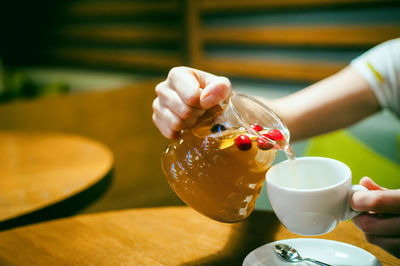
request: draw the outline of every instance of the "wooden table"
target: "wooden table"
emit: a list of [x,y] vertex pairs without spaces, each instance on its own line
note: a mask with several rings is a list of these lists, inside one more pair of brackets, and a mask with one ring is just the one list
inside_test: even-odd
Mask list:
[[106,177],[113,164],[113,156],[110,150],[104,145],[96,141],[84,137],[72,135],[20,131],[2,131],[0,135],[0,228],[7,227],[7,224],[27,222],[25,220],[32,219],[32,215],[27,218],[27,216],[70,198],[92,187]]
[[112,90],[49,96],[27,100],[14,101],[0,105],[0,132],[5,130],[34,131],[84,136],[102,143],[109,147],[114,156],[114,165],[111,184],[106,192],[96,201],[79,211],[81,213],[88,213],[138,207],[148,207],[184,204],[173,192],[162,173],[160,159],[162,153],[169,141],[162,136],[154,125],[151,118],[152,112],[151,106],[156,94],[154,88],[158,81],[149,81]]
[[[246,221],[235,224],[226,224],[214,221],[194,211],[188,207],[162,207],[154,208],[135,209],[84,215],[19,228],[0,233],[0,265],[7,265],[240,265],[247,254],[257,247],[272,241],[290,238],[298,238],[299,236],[289,232],[280,224],[273,212],[255,211]],[[385,265],[400,265],[400,260],[387,253],[378,247],[366,242],[361,232],[350,222],[342,222],[335,230],[321,237],[344,242],[358,246],[372,253]]]

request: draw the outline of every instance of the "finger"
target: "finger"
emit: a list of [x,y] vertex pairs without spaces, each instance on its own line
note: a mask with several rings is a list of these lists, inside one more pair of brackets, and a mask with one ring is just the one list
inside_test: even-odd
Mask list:
[[379,246],[385,250],[398,258],[400,258],[400,238],[392,237],[386,237],[371,235],[365,235],[367,241],[378,246]]
[[354,210],[364,212],[368,212],[368,211],[380,213],[385,213],[400,214],[400,190],[371,190],[369,191],[359,191],[354,193],[351,198],[351,206]]
[[197,77],[192,69],[185,67],[176,67],[171,69],[168,75],[167,81],[166,85],[175,90],[181,99],[188,105],[194,107],[200,107],[200,96],[202,91],[202,87],[200,83],[197,79]]
[[155,112],[156,114],[164,124],[172,130],[175,131],[180,131],[182,128],[182,121],[180,118],[167,108],[163,106],[160,106],[162,107]]
[[227,78],[223,77],[219,77],[213,76],[215,77],[209,77],[207,81],[206,80],[207,84],[202,93],[200,97],[200,106],[205,109],[212,108],[210,107],[214,106],[223,101],[229,97],[231,93],[231,86],[230,82]]
[[153,114],[152,118],[154,123],[158,128],[162,135],[166,137],[166,138],[173,139],[177,138],[179,136],[179,132],[176,132],[172,130],[164,124],[162,120],[154,113]]
[[400,236],[400,217],[396,215],[369,214],[362,214],[353,218],[353,221],[357,227],[365,233],[370,235],[393,236]]
[[174,113],[169,109],[161,104],[159,104],[159,108],[155,107],[155,111],[154,112],[156,116],[157,120],[156,119],[157,123],[166,128],[169,128],[171,131],[179,133],[182,129],[184,129],[192,127],[197,121],[197,117],[193,117],[185,120],[184,121],[181,119]]
[[167,86],[164,81],[156,86],[156,92],[158,96],[161,103],[173,112],[179,117],[184,120],[189,119],[196,118],[200,116],[204,113],[204,110],[194,107],[187,105],[179,96],[176,91],[172,90],[171,88]]
[[204,108],[202,109],[207,109],[228,98],[231,93],[231,83],[227,78],[218,76],[199,70],[186,67],[177,67],[170,70],[168,77],[168,85],[172,88],[177,91],[178,95],[182,98],[184,102],[190,106]]
[[171,111],[160,103],[158,96],[153,102],[153,120],[156,125],[160,130],[162,134],[168,138],[174,138],[181,129],[182,124],[182,120]]
[[361,185],[369,189],[370,190],[388,190],[385,188],[380,186],[374,182],[371,178],[367,177],[363,177],[360,181],[360,185]]

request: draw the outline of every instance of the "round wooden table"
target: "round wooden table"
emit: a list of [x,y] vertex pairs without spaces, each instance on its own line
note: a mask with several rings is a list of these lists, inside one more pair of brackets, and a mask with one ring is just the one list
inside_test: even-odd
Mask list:
[[103,144],[81,136],[23,131],[5,131],[0,133],[0,223],[3,224],[7,221],[23,216],[53,205],[78,194],[96,184],[107,175],[113,164],[113,156],[110,150]]
[[[196,212],[188,207],[159,207],[108,212],[82,215],[18,228],[0,233],[0,265],[7,265],[241,265],[246,255],[259,246],[275,240],[301,237],[290,232],[283,227],[277,219],[273,212],[261,211],[256,211],[243,222],[234,224],[226,224],[214,221]],[[400,265],[400,260],[387,253],[378,247],[368,243],[361,232],[350,222],[342,222],[334,231],[320,237],[349,243],[369,251],[374,255],[385,265]]]

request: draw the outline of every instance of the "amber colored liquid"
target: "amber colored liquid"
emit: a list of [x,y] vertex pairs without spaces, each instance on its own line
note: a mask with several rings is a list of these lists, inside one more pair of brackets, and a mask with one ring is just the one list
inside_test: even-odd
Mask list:
[[295,154],[293,150],[290,145],[286,144],[288,145],[282,150],[285,152],[288,159],[291,163],[291,169],[293,177],[293,183],[295,188],[298,188],[299,186],[299,182],[296,169],[296,159]]
[[227,139],[234,139],[239,132],[226,136],[210,135],[201,137],[194,134],[192,130],[185,130],[182,135],[181,139],[169,145],[167,150],[163,157],[162,163],[163,169],[171,186],[184,202],[201,213],[213,219],[223,222],[237,222],[246,218],[254,210],[255,202],[261,191],[266,172],[274,161],[277,149],[261,150],[253,141],[251,149],[245,151],[241,150],[234,144],[221,148],[221,143]]

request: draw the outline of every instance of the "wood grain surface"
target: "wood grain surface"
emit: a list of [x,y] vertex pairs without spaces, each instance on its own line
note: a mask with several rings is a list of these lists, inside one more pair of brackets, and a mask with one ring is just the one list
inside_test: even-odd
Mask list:
[[200,8],[204,11],[208,12],[225,11],[236,11],[268,9],[292,9],[308,7],[310,8],[314,7],[335,6],[342,6],[358,4],[368,4],[380,2],[381,3],[392,3],[397,0],[326,0],[322,1],[318,0],[284,0],[286,1],[278,0],[249,0],[245,1],[237,0],[200,0]]
[[161,155],[169,141],[162,136],[154,125],[151,118],[152,112],[151,104],[155,96],[154,88],[158,81],[151,81],[138,84],[128,85],[121,89],[64,95],[58,95],[28,100],[15,101],[0,105],[0,131],[8,130],[33,131],[78,135],[90,138],[105,144],[112,151],[115,161],[111,183],[107,191],[95,202],[83,208],[80,212],[94,212],[139,207],[146,207],[176,205],[183,204],[170,187],[161,170]]
[[162,0],[164,1],[159,1],[155,4],[154,2],[138,1],[111,1],[113,2],[105,1],[82,1],[66,2],[63,11],[67,14],[73,17],[94,18],[104,17],[127,16],[133,17],[134,16],[148,14],[152,15],[157,14],[169,12],[170,13],[178,12],[180,9],[179,0]]
[[0,222],[33,212],[59,202],[89,188],[107,175],[113,165],[113,156],[110,150],[104,145],[88,138],[72,135],[16,131],[1,131],[0,136]]
[[[300,236],[291,233],[282,226],[272,212],[255,211],[246,221],[236,224],[226,224],[214,221],[194,211],[188,207],[165,207],[127,210],[85,215],[14,229],[0,234],[0,265],[7,265],[241,265],[246,255],[256,248],[269,242],[282,239],[295,238]],[[400,261],[376,246],[366,242],[361,232],[350,222],[342,222],[335,230],[319,238],[331,239],[355,245],[368,251],[374,255],[385,265],[399,265]]]
[[177,28],[171,27],[167,27],[163,28],[159,27],[142,26],[142,27],[137,26],[123,25],[109,26],[107,27],[95,25],[78,25],[80,26],[72,25],[70,26],[61,27],[53,32],[51,33],[58,37],[69,40],[79,39],[82,41],[108,43],[124,43],[147,42],[170,42],[177,41],[181,38],[181,34]]
[[171,68],[175,66],[182,65],[184,62],[180,53],[167,51],[158,51],[134,50],[130,51],[114,49],[115,50],[91,48],[51,47],[44,53],[53,58],[57,58],[67,62],[78,62],[82,66],[109,66],[117,69],[123,67],[136,67],[140,66],[141,69],[160,70],[167,72]]
[[201,35],[205,43],[219,43],[257,45],[267,45],[292,46],[301,45],[313,47],[323,46],[336,47],[372,46],[390,39],[396,38],[400,29],[400,25],[394,24],[384,24],[382,25],[295,25],[239,26],[209,27],[202,30]]
[[242,76],[248,78],[257,78],[261,79],[267,77],[274,79],[282,79],[294,81],[306,81],[311,82],[322,79],[337,72],[347,65],[345,62],[334,62],[316,61],[312,62],[304,60],[298,60],[256,59],[251,59],[220,57],[213,56],[215,57],[205,57],[199,60],[198,66],[212,73],[223,75],[227,74],[234,76]]

